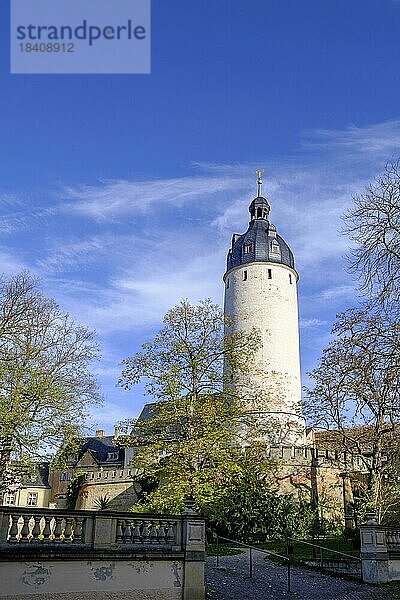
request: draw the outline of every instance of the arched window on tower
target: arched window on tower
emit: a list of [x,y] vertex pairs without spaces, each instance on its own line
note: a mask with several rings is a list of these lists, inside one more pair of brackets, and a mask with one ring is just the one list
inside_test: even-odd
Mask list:
[[249,254],[253,252],[253,244],[250,242],[245,242],[243,246],[243,254]]

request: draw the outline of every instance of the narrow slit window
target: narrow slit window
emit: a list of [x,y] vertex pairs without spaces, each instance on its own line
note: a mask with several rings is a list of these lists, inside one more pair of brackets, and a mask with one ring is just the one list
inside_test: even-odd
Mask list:
[[243,281],[246,281],[247,279],[247,271],[246,269],[243,273]]
[[272,270],[270,269],[268,269],[268,279],[272,279]]
[[292,283],[292,276],[293,275],[289,274],[289,281],[291,285]]

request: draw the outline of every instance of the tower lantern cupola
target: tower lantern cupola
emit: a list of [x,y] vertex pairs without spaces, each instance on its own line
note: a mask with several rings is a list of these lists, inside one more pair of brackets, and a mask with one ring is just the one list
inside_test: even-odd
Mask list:
[[257,179],[257,184],[258,188],[257,192],[257,196],[251,203],[249,207],[249,211],[251,216],[251,220],[258,219],[268,220],[270,209],[269,203],[262,195],[262,183],[263,185],[262,176],[265,169],[260,169],[256,171]]

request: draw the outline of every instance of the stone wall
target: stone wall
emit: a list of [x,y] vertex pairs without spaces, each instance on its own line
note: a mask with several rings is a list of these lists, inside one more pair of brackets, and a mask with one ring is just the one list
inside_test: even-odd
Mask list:
[[104,560],[94,558],[90,560],[41,560],[18,562],[0,562],[1,581],[0,598],[38,598],[42,599],[49,595],[54,600],[65,597],[67,591],[68,597],[91,598],[94,592],[108,593],[113,592],[118,599],[143,600],[148,599],[177,600],[182,598],[183,582],[183,560],[121,560],[120,558]]

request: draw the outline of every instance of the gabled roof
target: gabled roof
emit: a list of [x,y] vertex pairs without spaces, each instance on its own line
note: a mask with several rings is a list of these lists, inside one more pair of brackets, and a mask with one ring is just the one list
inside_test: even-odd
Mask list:
[[[79,461],[86,452],[90,452],[94,459],[99,464],[108,464],[123,463],[124,457],[124,450],[118,446],[115,445],[114,440],[114,436],[105,436],[101,437],[92,437],[86,438],[86,442],[79,448]],[[115,453],[118,458],[110,458],[110,453]]]
[[24,478],[23,483],[23,487],[27,487],[50,488],[49,481],[49,474],[50,464],[46,462],[47,463],[39,463],[35,464],[35,468],[34,472],[31,477]]

